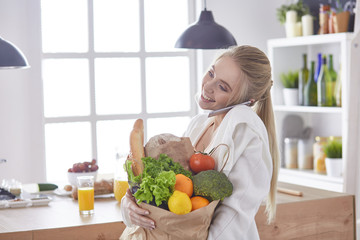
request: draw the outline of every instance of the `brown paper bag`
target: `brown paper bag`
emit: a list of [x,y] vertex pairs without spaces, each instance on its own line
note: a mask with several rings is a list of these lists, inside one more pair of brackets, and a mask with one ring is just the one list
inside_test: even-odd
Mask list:
[[189,170],[189,161],[191,157],[194,153],[194,148],[191,143],[190,138],[186,137],[182,137],[180,138],[170,134],[161,134],[153,137],[149,140],[145,146],[145,153],[146,157],[151,157],[157,159],[159,158],[160,154],[165,154],[176,162],[180,163],[184,168],[185,170]]
[[212,202],[207,206],[183,215],[178,215],[166,210],[142,202],[139,206],[150,211],[149,217],[153,219],[156,223],[156,227],[154,230],[150,230],[139,227],[126,227],[119,240],[174,240],[195,239],[199,240],[203,239],[207,239],[208,231],[212,218],[214,212],[219,200],[217,200]]

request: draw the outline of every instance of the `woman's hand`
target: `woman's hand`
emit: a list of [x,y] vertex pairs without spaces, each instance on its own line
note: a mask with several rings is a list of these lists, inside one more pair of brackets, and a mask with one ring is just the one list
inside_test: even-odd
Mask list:
[[138,226],[152,230],[155,228],[155,223],[154,221],[145,215],[149,215],[149,211],[142,208],[138,206],[135,199],[132,195],[130,191],[130,189],[128,189],[126,193],[125,198],[123,198],[123,201],[125,201],[123,205],[125,213],[129,216],[131,223]]

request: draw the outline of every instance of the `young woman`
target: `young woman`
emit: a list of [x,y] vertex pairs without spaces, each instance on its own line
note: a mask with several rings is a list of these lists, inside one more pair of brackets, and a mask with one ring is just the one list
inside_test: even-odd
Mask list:
[[[208,239],[260,239],[254,218],[263,200],[267,201],[266,210],[269,222],[273,220],[276,210],[275,198],[279,163],[274,120],[270,91],[272,84],[270,63],[265,54],[257,48],[249,46],[239,46],[227,50],[217,58],[204,77],[202,83],[201,95],[199,99],[199,106],[205,110],[216,110],[241,103],[250,101],[249,105],[239,105],[226,112],[210,117],[204,113],[194,117],[184,135],[190,137],[192,143],[197,151],[208,152],[219,145],[213,156],[216,161],[216,170],[222,169],[232,183],[234,188],[231,196],[224,199],[216,209],[210,226]],[[121,204],[124,221],[126,225],[138,225],[145,228],[155,229],[155,222],[146,216],[148,212],[138,207],[130,193],[128,191]]]

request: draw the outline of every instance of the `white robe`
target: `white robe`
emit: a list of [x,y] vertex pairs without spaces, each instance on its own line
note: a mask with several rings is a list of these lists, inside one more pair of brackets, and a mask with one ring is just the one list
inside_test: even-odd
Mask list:
[[[254,218],[263,200],[266,198],[270,188],[270,184],[272,173],[272,162],[269,148],[267,131],[262,121],[250,107],[244,106],[237,106],[227,113],[217,130],[205,152],[209,152],[213,148],[220,144],[227,144],[230,149],[229,158],[223,171],[229,178],[233,185],[233,192],[231,196],[224,199],[215,211],[209,232],[208,239],[221,239],[254,240],[259,239],[259,236]],[[207,127],[214,120],[207,117],[207,114],[199,114],[193,118],[184,136],[189,136],[194,147]],[[213,156],[217,163],[215,168],[219,171],[222,167],[226,158],[227,147],[221,146],[215,151]]]

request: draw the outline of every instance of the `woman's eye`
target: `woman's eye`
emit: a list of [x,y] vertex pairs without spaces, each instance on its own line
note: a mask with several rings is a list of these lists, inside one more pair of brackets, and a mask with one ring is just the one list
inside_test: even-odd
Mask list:
[[222,91],[227,92],[227,88],[223,86],[220,84],[219,83],[219,87]]
[[212,78],[214,78],[214,76],[213,72],[209,71],[208,72],[209,76]]

